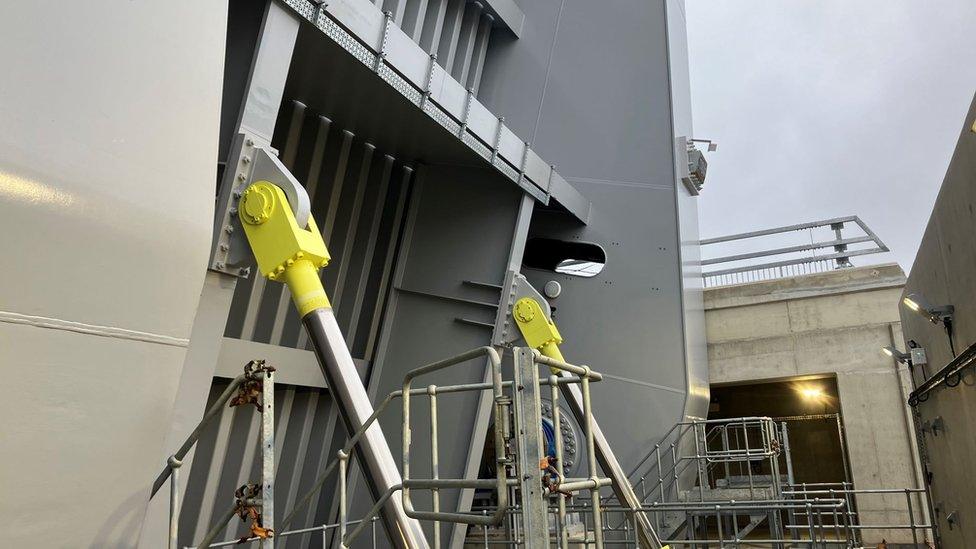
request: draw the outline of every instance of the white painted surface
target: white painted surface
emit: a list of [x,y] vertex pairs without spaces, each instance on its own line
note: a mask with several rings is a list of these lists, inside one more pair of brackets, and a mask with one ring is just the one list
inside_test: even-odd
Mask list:
[[0,229],[0,250],[5,266],[0,293],[0,361],[9,387],[0,407],[4,419],[0,432],[0,511],[13,527],[4,536],[5,547],[126,547],[134,545],[166,432],[205,272],[211,232],[226,11],[225,3],[105,1],[94,3],[39,4],[31,2],[4,2],[0,8]]

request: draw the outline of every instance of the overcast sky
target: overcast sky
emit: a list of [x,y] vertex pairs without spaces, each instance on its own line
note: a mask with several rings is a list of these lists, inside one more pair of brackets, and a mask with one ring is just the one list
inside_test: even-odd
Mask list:
[[[854,260],[856,265],[895,260],[908,272],[976,88],[976,0],[687,0],[687,11],[695,137],[717,140],[719,150],[710,154],[707,181],[699,202],[701,235],[707,237],[854,214],[866,221],[893,252]],[[705,256],[720,255],[706,249]]]

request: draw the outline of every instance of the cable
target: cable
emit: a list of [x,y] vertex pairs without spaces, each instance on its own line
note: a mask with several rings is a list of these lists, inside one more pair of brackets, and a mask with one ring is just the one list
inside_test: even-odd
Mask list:
[[948,340],[950,351],[954,359],[957,356],[954,347],[954,343],[952,327],[952,321],[951,317],[947,317],[943,319],[943,323],[944,327]]
[[[952,374],[946,375],[943,381],[946,385],[948,387],[952,388],[958,386],[962,380],[962,375],[960,370]],[[952,378],[955,377],[955,382],[950,384],[950,378]]]

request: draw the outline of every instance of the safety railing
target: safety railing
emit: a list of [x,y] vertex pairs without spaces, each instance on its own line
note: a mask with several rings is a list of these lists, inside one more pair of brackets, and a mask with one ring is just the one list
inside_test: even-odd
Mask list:
[[[724,266],[724,268],[703,271],[702,275],[705,287],[747,283],[830,271],[835,269],[851,267],[851,257],[887,252],[888,248],[874,232],[857,216],[842,217],[700,240],[701,247],[732,242],[753,241],[757,238],[780,235],[802,231],[810,231],[810,243],[798,245],[764,249],[720,257],[702,259],[703,268],[712,265]],[[818,229],[832,231],[835,237],[831,240],[815,241],[813,232]],[[851,225],[857,226],[861,235],[845,236],[842,231]],[[769,262],[768,258],[780,258]]]
[[[655,523],[662,522],[665,515],[678,514],[688,515],[690,524],[682,530],[684,536],[672,535],[659,540],[671,548],[732,547],[807,547],[812,548],[839,547],[854,548],[852,528],[844,499],[840,498],[795,501],[781,498],[756,501],[680,502],[647,505],[637,509],[611,505],[601,506],[599,523],[593,520],[593,507],[583,502],[566,506],[566,512],[581,518],[573,533],[553,519],[552,537],[568,536],[574,545],[585,546],[596,545],[597,527],[604,546],[641,547],[635,535],[634,514],[640,512],[650,516]],[[512,547],[526,546],[528,534],[518,526],[519,519],[505,522],[516,527],[485,527],[469,533],[465,546]],[[764,535],[750,535],[752,527],[744,523],[756,515],[780,514],[796,517],[800,525],[787,524],[785,528],[775,529]],[[507,515],[517,518],[525,512],[519,505],[513,505],[506,511]],[[547,513],[555,519],[559,511],[556,507],[550,506]],[[490,513],[495,509],[483,509],[484,514]]]
[[[927,493],[923,488],[857,489],[849,482],[830,484],[795,484],[793,480],[787,421],[803,419],[823,419],[837,421],[840,434],[840,419],[836,414],[794,418],[739,418],[679,423],[641,460],[631,473],[644,504],[644,509],[662,535],[662,542],[675,547],[699,547],[703,545],[723,547],[862,547],[865,533],[871,532],[874,537],[925,548],[936,535],[929,518]],[[619,534],[629,532],[627,510],[608,503],[604,506],[619,518],[611,529],[618,533],[616,544],[633,539]],[[785,478],[779,474],[782,458],[786,466]]]
[[[340,529],[341,523],[335,523],[279,532],[274,536],[279,539],[297,535],[305,535],[317,533],[321,534],[322,547],[327,547],[331,537]],[[371,549],[377,549],[378,545],[377,528],[377,523],[379,520],[379,516],[374,516],[368,520],[356,520],[347,522],[347,526],[352,525],[358,525],[365,522],[371,529]],[[251,542],[256,541],[256,538],[247,538],[244,540],[233,540],[209,544],[210,548],[237,546]],[[192,546],[184,546],[183,549],[198,549],[198,547]]]
[[707,489],[716,487],[718,478],[731,478],[736,471],[747,479],[750,497],[754,497],[758,483],[753,472],[753,465],[757,462],[767,461],[773,493],[778,493],[779,469],[777,458],[780,452],[780,445],[774,422],[768,417],[744,417],[740,418],[679,422],[642,458],[628,476],[639,492],[642,502],[661,502],[678,501],[683,483],[698,487],[699,501],[705,499]]
[[546,476],[556,476],[555,481],[550,480],[546,483],[548,492],[556,494],[558,503],[556,515],[560,549],[568,549],[569,540],[566,524],[567,516],[566,497],[576,491],[586,489],[590,492],[594,530],[596,532],[595,545],[601,549],[604,544],[602,527],[603,521],[601,507],[600,487],[610,485],[610,479],[598,477],[597,469],[594,434],[594,423],[591,402],[590,381],[602,381],[602,375],[592,371],[588,366],[576,366],[540,355],[537,351],[532,351],[533,363],[542,364],[549,367],[551,374],[548,379],[552,404],[554,426],[560,425],[558,381],[568,379],[559,377],[559,372],[565,372],[578,377],[582,394],[584,422],[582,426],[586,445],[589,477],[585,479],[564,479],[561,470],[563,459],[563,438],[562,430],[558,428],[554,429],[556,465],[549,463],[545,471]]
[[177,451],[167,459],[167,463],[154,481],[150,496],[151,500],[169,478],[170,484],[169,520],[167,548],[177,549],[178,542],[180,503],[179,489],[180,477],[179,473],[183,460],[200,438],[205,428],[218,416],[225,405],[229,402],[231,407],[253,404],[261,414],[262,448],[262,483],[245,485],[239,488],[235,506],[223,522],[227,522],[236,514],[240,514],[242,519],[248,518],[252,520],[251,530],[263,539],[273,536],[274,431],[274,368],[265,364],[264,360],[254,360],[245,365],[243,374],[235,377],[207,410],[201,420]]
[[[336,535],[340,547],[349,547],[368,527],[372,528],[375,545],[375,524],[385,503],[399,492],[407,516],[433,523],[433,549],[441,548],[440,527],[442,522],[460,523],[482,528],[485,532],[513,517],[519,517],[519,530],[548,538],[548,519],[533,522],[525,510],[541,509],[545,518],[549,502],[553,497],[552,519],[562,531],[567,531],[567,500],[580,491],[588,491],[591,503],[587,508],[595,545],[603,548],[604,514],[599,496],[601,488],[610,485],[610,479],[598,475],[596,459],[589,460],[588,478],[566,478],[560,466],[563,449],[562,432],[555,429],[555,455],[551,461],[544,450],[539,427],[542,387],[548,386],[556,425],[560,421],[558,405],[561,385],[578,384],[581,390],[584,421],[581,426],[589,455],[595,455],[590,383],[601,381],[603,376],[587,367],[574,365],[548,358],[528,349],[513,349],[517,358],[515,379],[504,380],[499,353],[493,347],[481,347],[413,370],[405,376],[402,388],[387,394],[360,428],[356,430],[280,523],[281,533],[253,531],[251,536],[228,542],[214,542],[235,514],[244,517],[243,511],[272,505],[262,486],[247,485],[237,492],[235,505],[215,523],[196,547],[221,547],[237,543],[260,542],[270,545],[274,539],[321,531],[324,538]],[[494,478],[441,478],[438,463],[438,402],[444,395],[491,391],[493,403],[493,430],[491,434],[496,458]],[[402,482],[383,493],[368,512],[357,520],[350,520],[347,487],[351,456],[366,432],[397,398],[402,400],[403,441]],[[429,431],[431,463],[431,478],[412,477],[411,407],[415,399],[427,397],[430,415]],[[333,524],[284,531],[337,472],[339,520]],[[480,358],[487,359],[491,372],[491,382],[413,388],[417,378]],[[448,489],[490,489],[496,504],[491,511],[445,512],[441,510],[439,491]],[[245,387],[253,374],[246,374],[232,384],[204,416],[208,422],[238,388]],[[432,510],[416,509],[411,491],[429,491],[432,496]],[[569,535],[558,535],[560,548],[568,549]],[[548,368],[550,376],[540,379],[539,367]]]
[[[934,526],[927,520],[926,493],[925,488],[855,489],[852,483],[811,483],[791,485],[782,491],[785,498],[796,501],[809,501],[821,499],[843,499],[845,503],[845,512],[848,516],[844,521],[850,531],[850,539],[858,544],[863,531],[909,531],[914,547],[925,547],[919,544],[925,543],[934,538]],[[894,523],[880,522],[875,519],[865,521],[864,516],[869,514],[893,514],[901,516]],[[793,517],[791,529],[801,529],[808,525],[803,523],[803,517]],[[882,511],[867,511],[864,507],[874,507],[879,504]],[[855,510],[855,500],[860,500],[862,511]],[[906,522],[900,521],[902,516]]]

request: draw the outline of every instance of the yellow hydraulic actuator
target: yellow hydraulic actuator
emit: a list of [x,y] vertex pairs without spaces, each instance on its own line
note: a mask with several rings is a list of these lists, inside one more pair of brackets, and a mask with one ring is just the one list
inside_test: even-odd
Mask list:
[[[523,297],[514,303],[512,314],[527,345],[539,351],[542,355],[561,362],[566,362],[559,348],[563,340],[554,322],[548,316],[538,301],[532,297]],[[603,469],[609,473],[614,480],[613,487],[620,502],[634,509],[639,509],[642,505],[611,451],[608,443],[595,421],[591,426],[594,430],[594,435],[597,440],[597,457]],[[662,546],[645,515],[636,512],[638,535],[642,547],[668,549],[670,546]],[[578,403],[580,399],[570,388],[567,400],[578,420],[582,422],[579,406],[573,407],[574,402]],[[560,371],[553,369],[553,373],[560,374]],[[565,385],[564,391],[571,386]]]
[[284,192],[278,186],[266,181],[260,181],[248,187],[241,198],[239,213],[243,227],[256,259],[260,272],[269,279],[284,282],[288,287],[301,317],[316,309],[331,307],[318,275],[318,269],[327,265],[330,257],[323,240],[313,219],[309,216],[307,229],[299,228]]
[[[247,187],[241,197],[238,214],[261,273],[271,280],[283,282],[288,286],[323,373],[331,394],[338,404],[337,409],[351,436],[363,427],[373,412],[372,404],[360,378],[318,274],[318,269],[327,265],[330,257],[318,228],[309,214],[306,229],[299,225],[286,193],[281,187],[266,180],[260,180]],[[397,466],[380,426],[374,423],[364,431],[355,451],[366,472],[366,480],[374,499],[379,499],[402,483]],[[394,547],[398,549],[429,549],[419,522],[405,514],[400,498],[387,498],[382,507],[381,513]],[[297,187],[294,192],[304,193],[304,189]],[[289,518],[295,515],[294,509]]]
[[553,359],[566,362],[560,351],[558,346],[563,340],[554,322],[548,318],[538,301],[531,297],[524,297],[515,302],[513,309],[513,315],[524,338],[529,346],[540,351],[543,355]]

